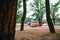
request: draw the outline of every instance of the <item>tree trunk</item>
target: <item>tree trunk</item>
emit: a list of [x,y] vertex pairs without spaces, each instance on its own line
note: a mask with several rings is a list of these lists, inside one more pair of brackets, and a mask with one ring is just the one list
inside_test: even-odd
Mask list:
[[25,30],[24,29],[24,23],[26,16],[26,0],[23,0],[23,15],[21,21],[21,31]]
[[40,22],[38,23],[42,22],[42,15],[41,10],[42,0],[40,0]]
[[[38,15],[38,22],[40,23],[40,22],[42,22],[41,18],[39,17],[39,15]],[[39,14],[39,13],[38,13]]]
[[53,18],[53,23],[55,26],[55,18]]
[[45,0],[46,2],[46,16],[49,28],[49,29],[51,33],[55,33],[54,25],[53,25],[50,15],[50,9],[49,0]]
[[42,21],[39,17],[38,20],[40,24]]
[[5,1],[1,0],[0,1],[0,40],[14,40],[15,32],[16,19],[16,10],[17,6],[16,8],[17,4],[16,5],[17,1],[15,0],[3,0]]
[[55,12],[53,11],[54,16],[53,14],[52,17],[53,21],[52,19],[54,26],[55,24]]

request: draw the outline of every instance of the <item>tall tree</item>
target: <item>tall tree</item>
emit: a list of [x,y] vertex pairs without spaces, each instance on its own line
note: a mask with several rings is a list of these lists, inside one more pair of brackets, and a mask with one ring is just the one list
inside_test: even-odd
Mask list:
[[0,40],[14,40],[15,32],[16,19],[16,12],[17,6],[16,8],[17,4],[17,0],[0,0]]
[[45,12],[45,8],[44,4],[42,0],[33,0],[33,3],[31,3],[31,8],[33,12],[34,10],[34,14],[31,15],[36,17],[35,20],[38,20],[40,24],[41,21],[42,23],[42,19]]
[[26,16],[26,0],[23,0],[23,15],[21,21],[21,31],[25,30],[24,29],[24,23]]
[[53,25],[50,15],[50,9],[49,0],[45,0],[46,6],[46,16],[49,28],[49,29],[51,33],[55,33],[54,25]]
[[56,19],[59,15],[60,14],[56,14],[59,8],[60,7],[58,7],[60,2],[59,1],[53,5],[52,3],[51,6],[51,10],[50,8],[51,12],[52,19],[54,26],[55,24]]

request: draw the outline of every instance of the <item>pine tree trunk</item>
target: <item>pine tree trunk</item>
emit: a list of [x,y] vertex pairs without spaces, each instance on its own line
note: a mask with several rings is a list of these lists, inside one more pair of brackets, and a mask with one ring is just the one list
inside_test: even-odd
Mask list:
[[15,32],[16,19],[16,5],[17,1],[15,0],[3,0],[5,1],[1,0],[0,3],[0,11],[1,9],[0,14],[0,40],[14,40]]
[[46,16],[49,28],[49,29],[51,33],[55,33],[54,25],[53,25],[50,15],[50,9],[49,0],[45,0],[46,2]]
[[21,31],[25,30],[24,29],[24,23],[26,16],[26,0],[23,0],[23,15],[21,21]]
[[54,26],[55,24],[55,12],[53,10],[54,15],[52,15],[53,17],[52,16],[53,22]]
[[55,18],[53,18],[53,23],[55,26]]

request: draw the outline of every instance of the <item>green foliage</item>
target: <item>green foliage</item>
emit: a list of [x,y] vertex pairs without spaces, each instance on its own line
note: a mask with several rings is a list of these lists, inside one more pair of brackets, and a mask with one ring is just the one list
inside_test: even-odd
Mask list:
[[19,0],[17,2],[17,8],[18,10],[21,6],[22,8],[21,3],[23,1]]
[[[21,19],[23,14],[21,8],[22,8],[22,4],[23,0],[18,0],[17,3],[17,11],[16,18],[16,22],[19,23],[21,22]],[[25,0],[27,1],[29,0]]]
[[21,17],[22,17],[21,11],[19,12],[17,12],[16,17],[16,19],[18,23],[21,21]]
[[56,24],[56,25],[60,25],[60,18],[56,18],[56,22],[55,20]]
[[18,24],[21,20],[22,15],[22,11],[19,9],[23,6],[21,4],[22,0],[18,0],[17,3],[17,12],[16,17],[16,21]]
[[43,0],[33,0],[34,2],[30,4],[31,6],[32,11],[34,11],[34,14],[31,15],[37,18],[34,19],[39,21],[39,19],[42,20],[43,16],[46,12],[45,8],[45,4],[41,1]]
[[25,22],[31,22],[31,18],[30,17],[26,17]]
[[60,3],[59,2],[59,1],[53,5],[51,5],[51,10],[50,8],[52,20],[54,25],[55,25],[55,21],[56,21],[59,15],[60,14],[56,14],[59,8],[60,7],[58,7]]

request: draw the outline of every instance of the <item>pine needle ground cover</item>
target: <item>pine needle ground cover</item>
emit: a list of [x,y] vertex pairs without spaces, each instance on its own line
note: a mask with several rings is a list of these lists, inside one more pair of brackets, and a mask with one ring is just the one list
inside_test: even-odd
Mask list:
[[44,28],[46,29],[42,28],[38,29],[39,28],[33,29],[27,29],[23,31],[16,30],[15,36],[15,40],[60,40],[60,27],[59,26],[55,26],[56,33],[55,34],[51,33],[50,33],[48,28]]

